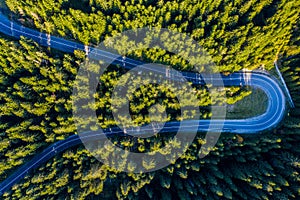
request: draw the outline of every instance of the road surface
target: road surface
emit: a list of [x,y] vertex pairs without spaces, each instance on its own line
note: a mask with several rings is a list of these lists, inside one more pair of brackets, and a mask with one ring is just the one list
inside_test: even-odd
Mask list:
[[[208,120],[198,120],[198,131],[201,132],[213,131],[218,132],[228,132],[242,134],[251,134],[258,133],[262,131],[274,128],[284,117],[286,109],[286,102],[284,94],[276,79],[265,73],[259,72],[237,72],[228,76],[211,74],[205,77],[209,76],[215,85],[222,82],[225,86],[248,86],[259,88],[265,92],[268,98],[268,104],[266,112],[258,116],[244,119]],[[67,53],[72,53],[76,50],[86,51],[89,56],[97,58],[100,56],[104,59],[107,57],[108,61],[115,60],[112,62],[128,69],[132,69],[136,66],[144,64],[143,62],[127,58],[91,47],[88,47],[82,44],[46,34],[30,29],[11,21],[5,16],[0,14],[0,33],[17,38],[23,36],[33,40],[43,46],[54,48]],[[81,144],[81,138],[77,135],[73,135],[66,139],[55,143],[51,145],[42,152],[27,163],[19,168],[16,172],[9,177],[0,184],[0,195],[9,189],[22,178],[31,170],[37,167],[57,154],[75,145]],[[124,134],[118,127],[104,130],[105,134],[100,134],[96,132],[88,132],[84,135],[81,135],[84,139],[93,140],[102,138],[111,135]],[[187,80],[196,84],[206,84],[200,74],[188,72],[182,72],[182,74]],[[177,130],[181,122],[167,122],[164,127],[160,132],[172,132]],[[209,124],[224,124],[223,128],[218,130],[211,130]],[[187,133],[190,127],[189,123],[194,124],[194,121],[187,121],[184,127]],[[165,72],[158,69],[158,73],[167,73]],[[252,77],[249,80],[245,77]],[[140,129],[146,132],[147,130]]]

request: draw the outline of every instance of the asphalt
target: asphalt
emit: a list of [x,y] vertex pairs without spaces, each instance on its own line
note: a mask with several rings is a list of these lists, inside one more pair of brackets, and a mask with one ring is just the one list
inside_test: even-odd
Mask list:
[[[285,116],[286,106],[286,101],[285,96],[277,80],[265,72],[239,72],[233,73],[227,76],[218,74],[206,74],[204,79],[204,75],[190,72],[182,72],[181,75],[187,80],[199,85],[209,84],[229,86],[249,86],[259,88],[265,92],[268,98],[268,105],[265,113],[258,116],[245,119],[196,120],[199,132],[227,132],[241,134],[256,134],[266,130],[272,129],[278,125]],[[91,58],[100,58],[112,63],[117,64],[126,68],[131,69],[139,65],[145,64],[143,62],[134,60],[129,58],[123,58],[122,56],[108,52],[92,47],[87,47],[82,44],[39,32],[23,26],[11,21],[5,16],[0,14],[0,33],[19,39],[22,36],[34,40],[42,46],[53,48],[68,53],[72,53],[76,50],[86,51],[88,48],[88,53]],[[116,134],[123,135],[122,131],[117,127],[104,130],[104,134],[96,132],[86,132],[80,136],[74,135],[64,140],[55,143],[46,148],[43,152],[35,156],[33,159],[22,166],[0,184],[0,195],[7,191],[30,171],[37,167],[57,154],[71,147],[82,143],[82,139],[89,140],[93,140]],[[176,132],[180,126],[188,132],[191,127],[195,125],[195,121],[185,121],[184,125],[179,122],[167,122],[164,127],[160,132]],[[149,68],[145,67],[146,70],[156,70],[156,72],[166,75],[166,71],[156,68]],[[148,130],[141,128],[137,134],[142,134]],[[177,79],[179,76],[175,74],[171,74],[173,79]],[[133,133],[138,130],[132,130]]]

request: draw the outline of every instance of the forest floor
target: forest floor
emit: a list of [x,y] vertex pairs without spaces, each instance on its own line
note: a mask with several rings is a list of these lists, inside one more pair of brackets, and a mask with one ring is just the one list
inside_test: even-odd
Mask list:
[[227,109],[226,118],[229,119],[241,119],[258,116],[258,115],[262,114],[266,111],[268,104],[268,99],[266,95],[263,91],[259,89],[253,88],[252,93],[248,96],[239,101],[234,104],[230,105],[227,105]]

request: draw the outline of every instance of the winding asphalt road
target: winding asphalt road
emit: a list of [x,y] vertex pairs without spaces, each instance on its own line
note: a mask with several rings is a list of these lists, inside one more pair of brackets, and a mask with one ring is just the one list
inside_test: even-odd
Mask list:
[[[186,72],[181,73],[187,80],[196,84],[207,84],[211,79],[215,87],[220,83],[225,86],[248,86],[259,88],[265,92],[268,98],[268,104],[266,112],[261,115],[255,117],[244,119],[214,120],[198,120],[198,132],[212,131],[217,132],[228,132],[242,134],[252,134],[271,129],[275,127],[284,117],[286,109],[286,102],[284,94],[276,79],[266,73],[260,72],[239,72],[226,76],[213,74],[205,76],[206,83],[201,74]],[[145,63],[127,58],[123,58],[119,55],[114,54],[91,47],[87,47],[82,44],[56,37],[27,28],[11,21],[5,16],[0,14],[0,33],[19,39],[22,35],[23,36],[33,40],[43,46],[54,48],[67,53],[73,53],[75,49],[90,52],[89,56],[97,58],[107,58],[110,62],[113,58],[113,63],[124,67],[130,69]],[[77,135],[73,135],[66,139],[55,143],[51,145],[42,152],[27,163],[19,168],[16,172],[0,184],[0,195],[9,189],[22,178],[31,170],[38,167],[39,165],[56,155],[56,154],[76,145],[81,144],[81,138]],[[83,137],[87,140],[93,140],[98,139],[112,135],[121,135],[125,134],[118,128],[117,127],[104,130],[104,134],[93,132],[87,132]],[[180,122],[167,122],[159,133],[168,132],[176,132],[180,126]],[[219,125],[224,124],[222,129],[210,129],[210,124]],[[188,132],[190,127],[189,123],[193,125],[195,121],[187,121],[184,128]],[[147,132],[147,129],[141,129],[139,135],[143,132]],[[158,72],[163,74],[167,72],[158,70]],[[248,80],[246,76],[252,77]]]

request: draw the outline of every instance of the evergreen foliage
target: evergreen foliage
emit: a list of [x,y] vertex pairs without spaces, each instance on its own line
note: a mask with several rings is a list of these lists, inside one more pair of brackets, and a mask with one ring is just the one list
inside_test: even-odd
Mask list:
[[[40,1],[18,0],[6,0],[6,4],[12,12],[10,16],[28,26],[44,32],[95,46],[105,38],[125,30],[147,26],[163,27],[186,33],[194,39],[211,54],[220,71],[230,73],[244,68],[253,69],[264,66],[268,69],[272,68],[274,59],[281,60],[281,68],[296,105],[279,129],[254,136],[242,136],[230,134],[223,134],[213,151],[203,159],[198,158],[199,149],[205,142],[202,134],[198,134],[188,151],[176,161],[170,157],[171,165],[158,171],[142,174],[122,173],[101,164],[81,145],[59,154],[31,173],[0,198],[7,199],[188,199],[297,199],[300,195],[300,162],[299,153],[300,101],[299,97],[300,81],[299,20],[300,2],[296,0],[245,1],[213,0],[200,1],[186,0],[157,1],[83,0],[46,0]],[[76,128],[73,120],[71,99],[73,84],[79,66],[85,59],[85,53],[77,51],[72,54],[64,54],[51,49],[46,49],[24,38],[16,41],[1,35],[0,44],[0,180],[7,178],[12,172],[50,144],[76,133]],[[160,110],[167,109],[169,114],[166,120],[178,119],[178,102],[174,101],[173,94],[165,88],[150,84],[135,91],[130,106],[134,122],[139,125],[149,122],[148,110],[157,100],[156,96],[162,97],[161,107],[150,108]],[[111,112],[110,98],[115,84],[125,70],[114,66],[101,77],[101,85],[95,95],[98,118],[103,128],[115,125]],[[132,52],[129,56],[147,61],[169,64],[180,70],[192,70],[185,60],[162,50],[154,49],[146,49]],[[116,137],[111,140],[127,149],[138,152],[144,152],[146,147],[156,149],[164,143],[157,138],[133,140]],[[194,86],[201,110],[201,118],[209,118],[211,114],[208,108],[211,104],[207,89]],[[228,103],[233,104],[251,93],[245,88],[226,88]],[[156,164],[145,160],[144,165],[150,168]],[[120,99],[119,105],[125,102]],[[159,152],[166,155],[170,152]],[[175,146],[177,141],[172,141]]]

